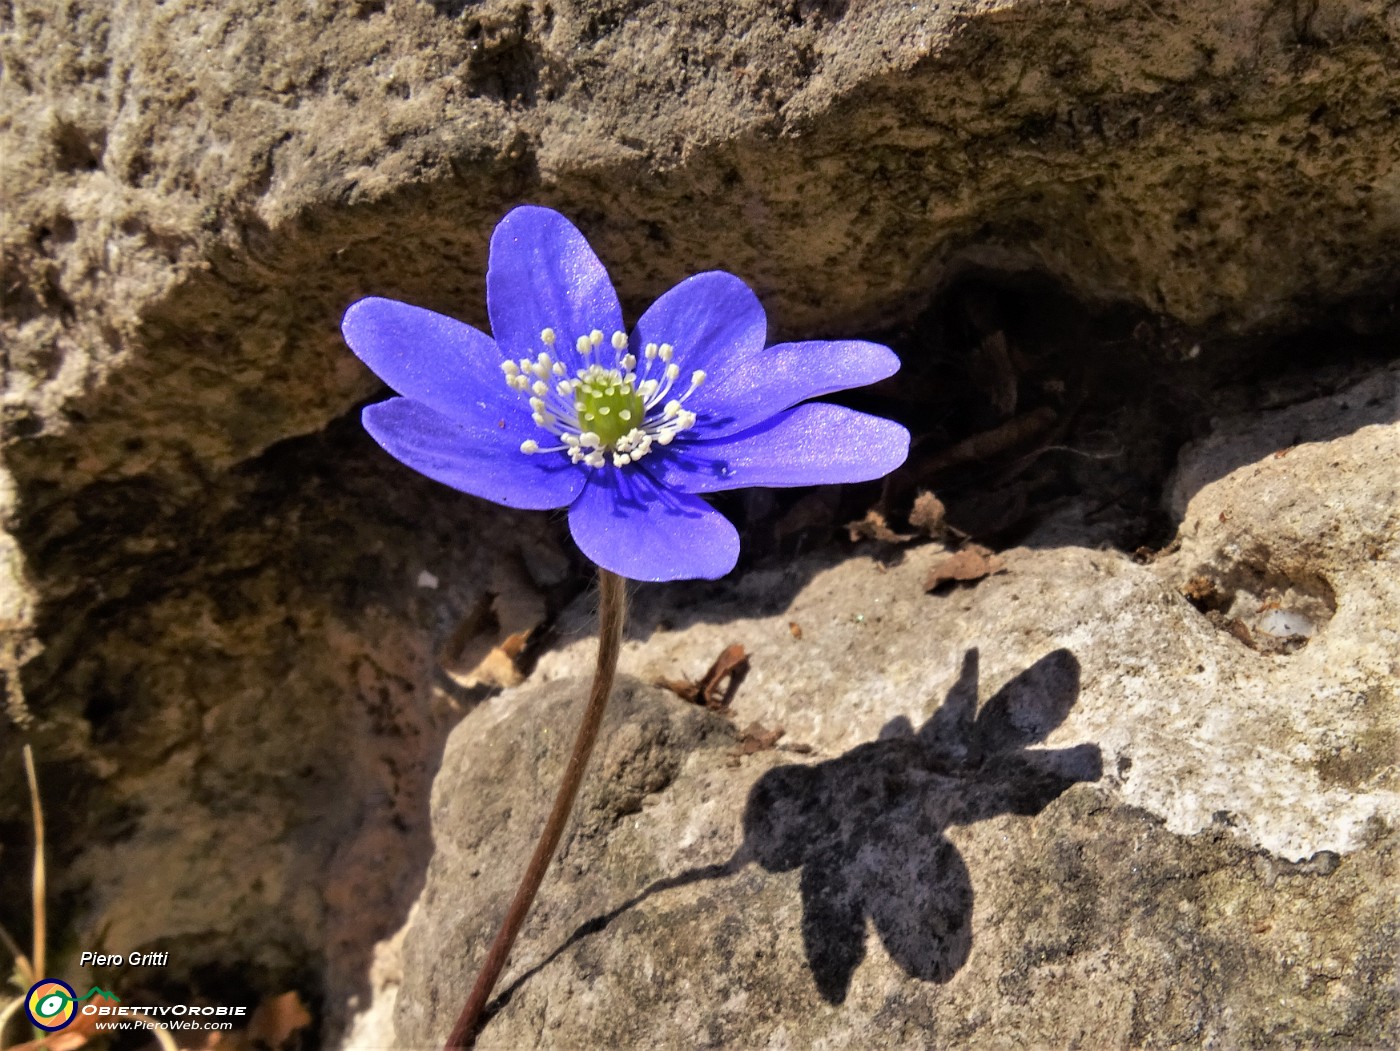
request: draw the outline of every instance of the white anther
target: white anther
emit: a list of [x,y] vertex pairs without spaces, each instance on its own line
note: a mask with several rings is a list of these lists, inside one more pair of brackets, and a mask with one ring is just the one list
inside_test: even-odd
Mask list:
[[668,380],[673,381],[679,376],[680,369],[678,365],[674,364],[669,364],[665,371],[665,375]]
[[500,366],[507,377],[513,377],[519,373],[519,366],[513,361],[503,361]]
[[539,397],[531,397],[529,400],[529,404],[532,410],[537,411],[543,411],[546,407],[546,403]]
[[527,439],[520,444],[520,451],[527,454],[537,453],[540,448],[538,442],[532,439]]
[[646,359],[650,361],[656,358],[658,353],[658,346],[655,342],[650,342],[645,345],[644,354]]
[[602,331],[594,328],[588,337],[591,345],[595,347],[601,344],[604,338]]
[[605,457],[602,450],[594,450],[584,457],[584,461],[587,465],[595,468],[604,466],[605,462]]
[[658,355],[663,362],[670,362],[674,351],[673,345],[667,343],[661,345],[658,351]]
[[633,458],[629,455],[624,453],[615,453],[613,457],[614,466],[621,467],[631,463]]
[[636,364],[636,357],[632,354],[628,354],[623,356],[620,363],[622,368],[626,370],[632,370]]
[[628,344],[628,337],[623,331],[615,331],[611,338],[611,343],[614,349],[619,351],[625,349]]
[[548,346],[553,346],[556,341],[556,333],[552,328],[546,327],[541,331],[540,336],[541,342]]
[[586,354],[592,349],[592,343],[587,335],[580,335],[576,341],[576,350],[581,354]]
[[549,385],[542,379],[538,379],[532,386],[533,393],[542,397],[549,393]]
[[567,398],[572,394],[573,390],[572,385],[567,381],[561,381],[555,388],[556,393],[562,398]]
[[678,400],[672,400],[665,405],[663,412],[663,418],[668,420],[674,417],[682,410],[682,403]]
[[691,382],[691,388],[693,389],[701,385],[705,380],[707,375],[704,370],[696,370],[692,373]]
[[665,430],[659,432],[656,437],[657,443],[663,446],[669,445],[674,438],[676,432],[672,430]]

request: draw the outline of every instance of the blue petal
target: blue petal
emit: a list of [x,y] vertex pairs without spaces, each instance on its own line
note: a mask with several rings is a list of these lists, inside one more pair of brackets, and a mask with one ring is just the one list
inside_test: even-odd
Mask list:
[[700,415],[696,436],[720,437],[748,429],[805,400],[881,381],[897,372],[901,363],[893,351],[883,345],[861,341],[815,341],[775,345],[757,354],[746,355],[711,376],[686,402],[686,407]]
[[372,297],[359,300],[348,308],[341,323],[344,338],[355,354],[395,391],[451,416],[508,406],[529,418],[528,400],[507,386],[499,365],[503,358],[492,339],[471,326],[441,314],[394,300]]
[[652,581],[722,577],[734,567],[740,550],[737,529],[723,516],[697,497],[662,489],[642,470],[607,467],[592,470],[585,490],[569,509],[570,531],[583,553],[599,566],[632,580]]
[[[675,348],[674,362],[680,366],[679,390],[684,390],[694,369],[717,373],[727,364],[762,350],[766,340],[766,317],[758,299],[741,279],[721,271],[711,271],[688,277],[665,293],[644,313],[637,325],[632,350],[638,358],[638,374],[645,379],[648,375],[643,351],[647,343],[670,344]],[[659,376],[663,365],[654,361],[649,374]]]
[[[494,337],[509,358],[533,357],[545,348],[539,336],[544,329],[553,328],[557,337],[555,356],[576,365],[573,348],[576,338],[597,329],[608,339],[623,328],[621,306],[605,268],[577,228],[559,213],[535,205],[515,208],[496,226],[491,239],[487,280],[487,306]],[[605,342],[606,361],[612,361],[612,347]]]
[[688,493],[706,493],[746,487],[785,487],[856,482],[878,479],[904,463],[910,440],[907,429],[891,421],[829,404],[808,404],[789,411],[764,424],[732,436],[713,440],[676,441],[653,468],[661,485]]
[[495,427],[476,418],[450,418],[410,398],[398,398],[366,407],[361,418],[367,431],[385,450],[411,468],[435,480],[459,490],[513,508],[539,510],[559,508],[572,503],[586,481],[585,470],[570,463],[564,453],[522,453],[519,448],[522,431],[503,418]]

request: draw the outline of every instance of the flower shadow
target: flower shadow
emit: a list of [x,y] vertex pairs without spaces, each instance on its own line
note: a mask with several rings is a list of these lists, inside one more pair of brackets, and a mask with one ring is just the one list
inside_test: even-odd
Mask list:
[[876,739],[827,762],[777,767],[761,777],[751,790],[744,817],[745,840],[739,854],[776,873],[800,868],[803,946],[819,992],[829,1003],[842,1004],[865,951],[867,918],[891,957],[909,976],[942,984],[967,961],[972,942],[973,889],[966,866],[944,830],[1007,814],[1034,816],[1076,782],[1098,780],[1103,769],[1100,748],[1090,743],[1062,749],[1030,749],[1063,721],[1079,695],[1079,663],[1067,649],[1055,650],[1021,673],[977,711],[978,652],[966,653],[960,676],[938,710],[917,731],[904,717],[891,721]]
[[1090,742],[1063,749],[1032,749],[1062,723],[1079,697],[1079,662],[1066,648],[1043,656],[978,708],[979,655],[975,647],[965,653],[960,675],[936,712],[917,731],[904,716],[890,721],[877,738],[829,761],[778,766],[762,775],[750,790],[743,817],[744,840],[729,859],[658,880],[619,906],[580,925],[566,941],[504,988],[488,1008],[487,1018],[499,1012],[525,984],[580,941],[604,931],[619,917],[656,894],[702,882],[731,878],[752,862],[772,873],[801,869],[802,936],[806,957],[820,995],[833,1005],[843,1003],[864,953],[868,918],[891,957],[910,977],[946,983],[967,960],[971,947],[973,891],[968,871],[945,829],[1008,814],[1033,817],[1075,783],[1098,780],[1103,774],[1100,747]]

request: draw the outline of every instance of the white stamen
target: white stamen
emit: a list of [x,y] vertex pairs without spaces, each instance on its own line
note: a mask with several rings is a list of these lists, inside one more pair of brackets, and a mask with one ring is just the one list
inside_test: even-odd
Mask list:
[[[695,426],[697,414],[682,407],[685,400],[708,378],[703,369],[691,372],[689,389],[678,397],[668,397],[680,374],[680,365],[672,362],[674,347],[670,344],[647,343],[642,353],[646,363],[638,376],[638,355],[626,352],[629,344],[626,332],[614,331],[609,341],[617,354],[613,367],[594,362],[570,374],[570,369],[547,352],[500,364],[508,388],[527,394],[533,422],[561,443],[544,448],[536,439],[525,439],[519,447],[524,454],[564,452],[572,463],[596,468],[611,464],[621,469],[645,457],[654,447],[670,445],[677,435]],[[584,428],[595,421],[614,418],[629,430],[605,443],[596,431]],[[603,342],[603,331],[595,329],[577,339],[575,346],[580,354],[589,354]],[[558,339],[554,330],[547,327],[540,332],[541,343],[551,348]],[[664,364],[661,377],[650,376],[652,362],[659,358]]]

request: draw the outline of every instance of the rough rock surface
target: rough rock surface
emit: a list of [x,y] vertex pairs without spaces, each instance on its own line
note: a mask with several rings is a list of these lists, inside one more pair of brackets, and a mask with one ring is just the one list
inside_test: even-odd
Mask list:
[[360,292],[398,293],[481,320],[482,247],[493,220],[525,196],[570,208],[612,264],[630,301],[653,295],[686,271],[723,264],[756,284],[782,331],[876,327],[915,315],[950,269],[974,263],[1047,272],[1089,299],[1125,299],[1186,323],[1306,319],[1308,305],[1390,287],[1400,263],[1400,180],[1389,160],[1400,149],[1392,113],[1400,18],[1381,0],[1334,0],[1296,10],[1260,0],[1226,7],[1186,0],[1162,4],[882,3],[484,3],[125,2],[116,6],[18,0],[5,30],[5,254],[6,422],[19,434],[67,432],[68,441],[27,457],[21,473],[65,480],[228,466],[289,435],[314,431],[371,388],[334,336],[339,310]]
[[[639,596],[622,664],[643,678],[698,675],[723,646],[739,641],[752,657],[729,723],[656,689],[630,688],[614,719],[578,825],[513,958],[505,1004],[479,1046],[911,1046],[971,1041],[983,1046],[1389,1046],[1400,1030],[1393,978],[1400,919],[1395,903],[1400,677],[1400,374],[1390,370],[1330,398],[1278,410],[1263,421],[1228,420],[1183,456],[1177,491],[1189,500],[1178,542],[1148,565],[1108,550],[1024,548],[1006,553],[1007,571],[950,594],[924,594],[920,584],[941,550],[916,547],[897,561],[808,562],[712,588],[688,603],[655,589]],[[396,1021],[402,1047],[429,1047],[442,1037],[500,916],[573,724],[591,643],[583,637],[541,661],[542,684],[495,698],[454,730],[434,791],[434,858],[405,947]],[[784,728],[776,750],[743,748],[736,727]],[[1273,614],[1288,617],[1287,646],[1262,638]]]
[[[1234,334],[1332,320],[1352,334],[1385,328],[1400,264],[1395,98],[1400,14],[1385,0],[1095,3],[573,0],[355,0],[16,0],[0,7],[0,444],[0,693],[0,914],[23,939],[28,822],[17,748],[34,743],[49,807],[52,915],[74,945],[92,945],[104,929],[126,949],[171,949],[184,970],[119,977],[131,991],[246,999],[301,988],[331,1041],[365,993],[373,943],[401,923],[427,855],[426,786],[447,728],[476,695],[445,677],[444,655],[472,624],[504,634],[512,603],[552,610],[576,587],[556,522],[497,512],[415,480],[370,449],[346,415],[375,385],[339,341],[336,322],[348,301],[370,292],[401,297],[481,323],[486,235],[505,207],[526,198],[567,208],[602,251],[632,311],[688,271],[723,265],[753,282],[769,307],[774,335],[887,335],[932,385],[961,401],[969,382],[925,310],[960,274],[1033,275],[1087,308],[1115,302],[1164,337],[1143,345],[1153,368],[1196,360],[1230,374]],[[1210,631],[1292,630],[1333,612],[1310,576],[1277,569],[1298,609],[1268,610],[1271,556],[1202,551],[1181,569],[1218,586],[1192,589]],[[1240,827],[1281,849],[1328,838],[1266,800],[1249,799]],[[1159,798],[1140,780],[1134,799],[1181,830],[1197,826],[1207,804]],[[1385,738],[1354,748],[1339,739],[1333,775],[1364,771]],[[1028,668],[983,645],[984,675]],[[1282,635],[1270,660],[1319,660]],[[378,1002],[354,1024],[366,1033],[386,1017]],[[913,383],[910,413],[938,417]],[[391,948],[379,948],[375,973],[393,972]]]

